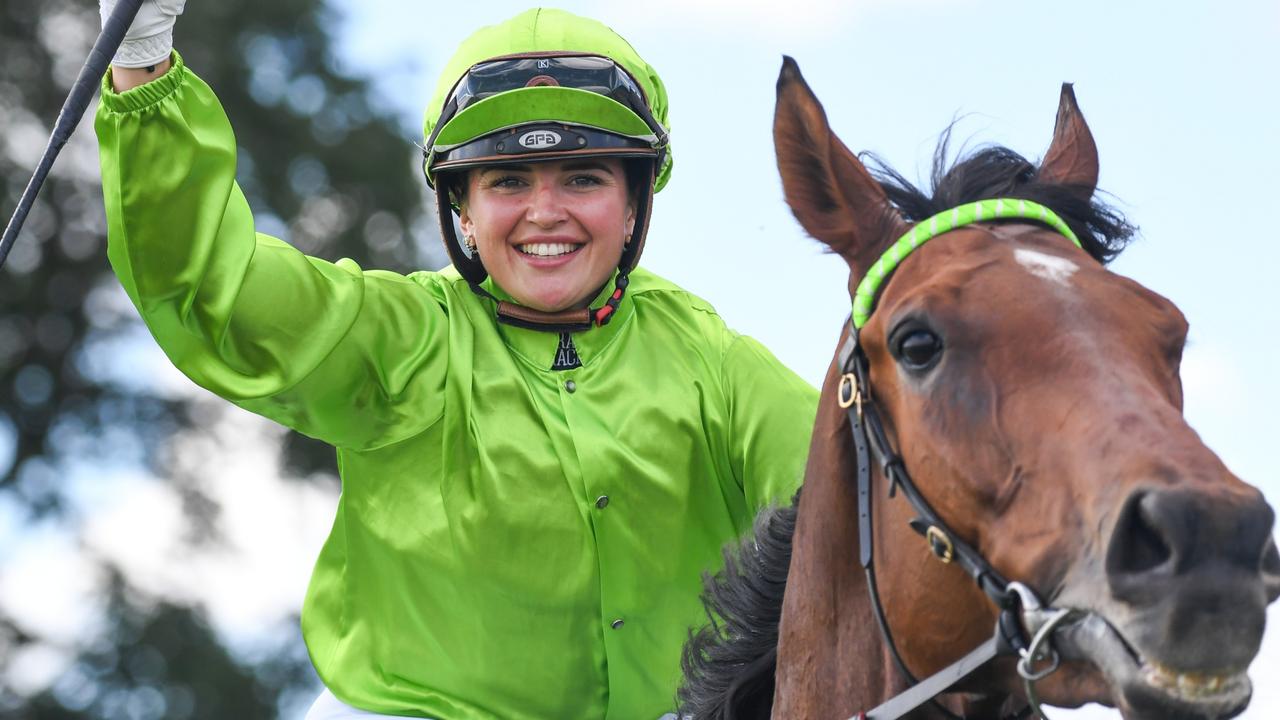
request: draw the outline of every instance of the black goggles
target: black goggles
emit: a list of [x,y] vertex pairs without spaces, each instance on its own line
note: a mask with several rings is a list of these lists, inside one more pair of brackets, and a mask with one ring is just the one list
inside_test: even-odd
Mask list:
[[634,78],[610,58],[594,55],[530,54],[485,61],[472,66],[456,85],[444,107],[427,146],[433,148],[436,135],[455,115],[475,103],[503,92],[527,87],[560,86],[590,91],[613,99],[636,113],[654,133],[657,147],[666,146],[667,131],[652,115],[646,97]]

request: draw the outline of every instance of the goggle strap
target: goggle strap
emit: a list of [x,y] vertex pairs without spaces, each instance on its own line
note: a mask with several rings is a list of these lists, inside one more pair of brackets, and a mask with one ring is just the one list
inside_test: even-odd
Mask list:
[[650,109],[647,104],[643,102],[637,103],[628,98],[627,106],[641,118],[655,134],[656,141],[654,147],[664,151],[669,142],[669,135],[665,127],[654,118]]

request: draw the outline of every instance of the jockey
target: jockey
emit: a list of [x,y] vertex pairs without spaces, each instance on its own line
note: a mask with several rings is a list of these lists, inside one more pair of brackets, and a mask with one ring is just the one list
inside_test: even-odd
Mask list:
[[280,240],[254,231],[253,215],[235,181],[236,146],[228,121],[211,89],[171,49],[171,30],[183,2],[147,0],[104,85],[97,120],[112,267],[160,346],[188,377],[229,401],[335,446],[343,487],[333,527],[315,566],[302,613],[303,638],[325,688],[309,719],[401,716],[459,720],[502,718],[654,718],[672,710],[682,642],[706,617],[698,598],[701,572],[720,566],[722,545],[746,532],[759,508],[791,498],[801,479],[817,394],[756,342],[729,329],[706,301],[638,267],[652,198],[671,174],[665,90],[656,73],[612,29],[562,11],[530,10],[465,40],[445,70],[426,116],[424,171],[438,193],[442,234],[454,265],[402,275],[307,256]]

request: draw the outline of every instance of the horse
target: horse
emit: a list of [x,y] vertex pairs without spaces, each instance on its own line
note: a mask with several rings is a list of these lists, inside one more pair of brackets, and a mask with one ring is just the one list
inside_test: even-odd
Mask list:
[[824,110],[792,59],[786,57],[778,81],[773,137],[786,201],[806,232],[848,263],[854,310],[825,378],[803,484],[792,506],[767,509],[703,594],[712,622],[691,635],[681,662],[685,677],[677,696],[683,718],[834,719],[891,705],[920,677],[946,694],[858,717],[971,718],[1028,717],[1044,702],[1072,708],[1092,701],[1117,708],[1126,720],[1198,720],[1234,717],[1247,706],[1252,688],[1246,672],[1261,643],[1267,606],[1280,596],[1280,557],[1272,533],[1274,514],[1259,491],[1232,474],[1183,419],[1179,364],[1189,326],[1172,302],[1104,266],[1121,251],[1135,229],[1097,197],[1098,149],[1069,84],[1062,89],[1052,141],[1038,166],[1002,146],[985,146],[948,165],[946,133],[935,156],[931,193],[919,190],[881,161],[869,168],[832,132]]

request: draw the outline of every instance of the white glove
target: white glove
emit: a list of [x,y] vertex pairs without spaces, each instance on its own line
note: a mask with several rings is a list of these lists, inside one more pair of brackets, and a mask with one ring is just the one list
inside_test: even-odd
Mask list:
[[[169,57],[172,47],[172,35],[177,16],[183,12],[186,0],[144,0],[112,63],[123,68],[141,68],[158,64]],[[104,25],[117,4],[118,0],[99,0],[101,17]]]

